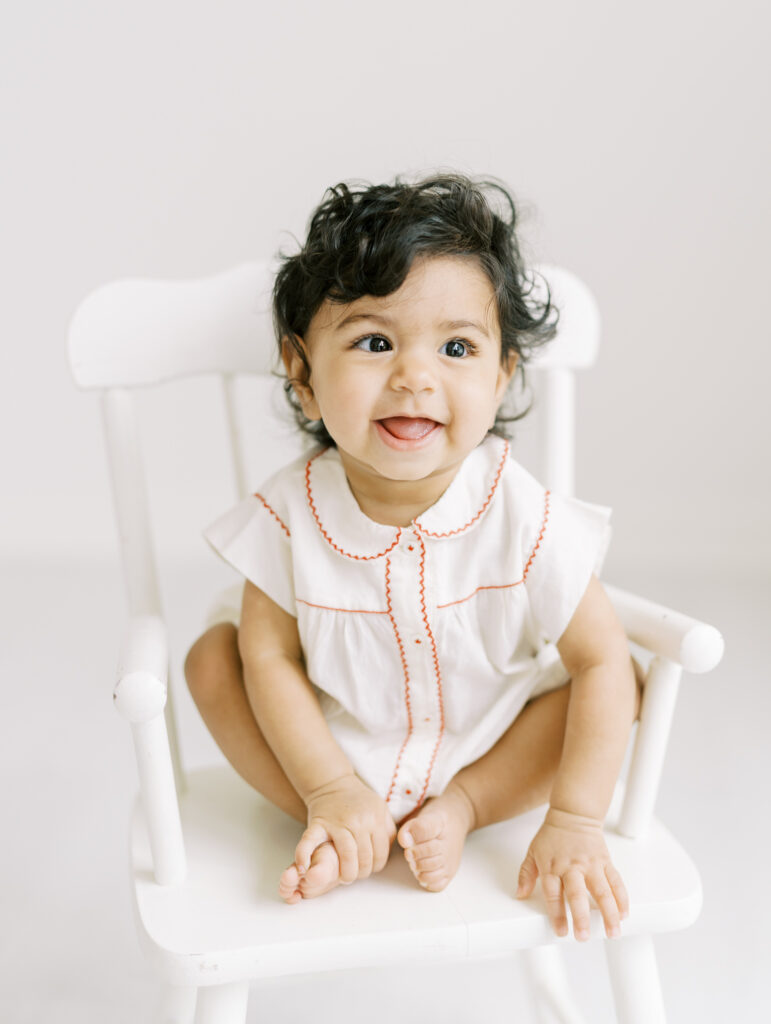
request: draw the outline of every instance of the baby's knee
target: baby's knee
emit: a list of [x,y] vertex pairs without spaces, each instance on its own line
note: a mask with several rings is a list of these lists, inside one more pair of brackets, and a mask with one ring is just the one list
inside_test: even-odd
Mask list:
[[212,627],[193,644],[187,655],[184,665],[184,672],[188,687],[197,705],[212,703],[217,700],[221,694],[223,683],[233,670],[240,672],[240,659],[238,652],[236,627],[230,623],[221,623]]

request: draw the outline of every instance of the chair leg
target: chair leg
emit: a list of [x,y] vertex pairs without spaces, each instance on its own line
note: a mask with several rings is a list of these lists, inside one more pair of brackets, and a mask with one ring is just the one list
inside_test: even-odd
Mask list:
[[159,1024],[193,1024],[196,1004],[196,989],[192,987],[183,987],[164,984],[158,1003],[155,1020]]
[[555,945],[547,945],[522,951],[522,962],[530,980],[539,1024],[552,1024],[555,1020],[562,1024],[585,1024],[585,1019],[577,1008],[570,988],[561,952]]
[[236,982],[232,983],[198,988],[195,1020],[195,1024],[245,1024],[247,1012],[248,993],[249,987],[247,982]]
[[665,1013],[652,936],[642,935],[606,941],[605,948],[618,1024],[665,1024]]

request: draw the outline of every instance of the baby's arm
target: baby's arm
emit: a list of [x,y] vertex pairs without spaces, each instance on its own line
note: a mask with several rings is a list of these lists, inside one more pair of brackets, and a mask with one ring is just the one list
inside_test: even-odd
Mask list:
[[308,826],[296,849],[295,862],[300,871],[307,870],[314,849],[329,839],[334,845],[339,859],[341,881],[350,882],[382,869],[386,862],[396,828],[384,801],[360,780],[330,732],[306,672],[295,619],[248,581],[245,586],[238,639],[247,696],[260,728],[288,778],[308,808]]
[[598,580],[594,576],[557,647],[571,679],[570,697],[563,750],[545,821],[533,841],[521,869],[517,894],[521,899],[530,895],[539,874],[550,918],[557,935],[568,934],[564,897],[570,906],[577,940],[589,937],[589,893],[598,903],[608,936],[619,935],[619,919],[628,912],[628,898],[622,879],[610,860],[602,828],[624,755],[634,714],[636,684],[627,640],[608,598]]

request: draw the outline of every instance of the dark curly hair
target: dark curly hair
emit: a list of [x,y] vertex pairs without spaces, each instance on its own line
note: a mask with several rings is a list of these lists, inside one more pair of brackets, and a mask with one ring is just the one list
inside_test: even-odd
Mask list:
[[[410,185],[397,178],[393,185],[340,184],[328,190],[311,219],[305,244],[297,255],[283,256],[273,290],[273,317],[279,347],[286,338],[301,358],[306,379],[283,384],[299,426],[322,444],[335,445],[322,422],[305,418],[293,389],[293,383],[308,383],[310,368],[302,342],[312,319],[325,299],[346,305],[366,295],[382,297],[399,290],[417,257],[456,256],[474,258],[493,285],[501,333],[501,360],[503,364],[516,352],[520,371],[534,349],[554,336],[558,316],[546,285],[536,293],[534,277],[525,272],[516,235],[517,212],[513,198],[504,186],[494,181],[477,181],[455,174],[430,177]],[[515,415],[498,414],[492,431],[506,436],[505,423],[520,419],[528,410]],[[503,212],[496,212],[489,199],[496,199]]]

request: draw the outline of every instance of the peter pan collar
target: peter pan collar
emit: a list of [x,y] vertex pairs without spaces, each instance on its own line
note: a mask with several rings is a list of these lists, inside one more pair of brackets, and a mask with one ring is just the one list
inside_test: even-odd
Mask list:
[[[332,447],[309,458],[305,468],[305,486],[308,508],[325,540],[343,556],[358,560],[370,560],[386,556],[399,542],[403,529],[374,522],[361,511],[348,483],[338,451]],[[467,456],[448,488],[435,503],[413,522],[412,526],[424,536],[433,539],[446,539],[463,533],[480,522],[493,500],[508,456],[509,446],[505,439],[489,434],[482,443]]]

